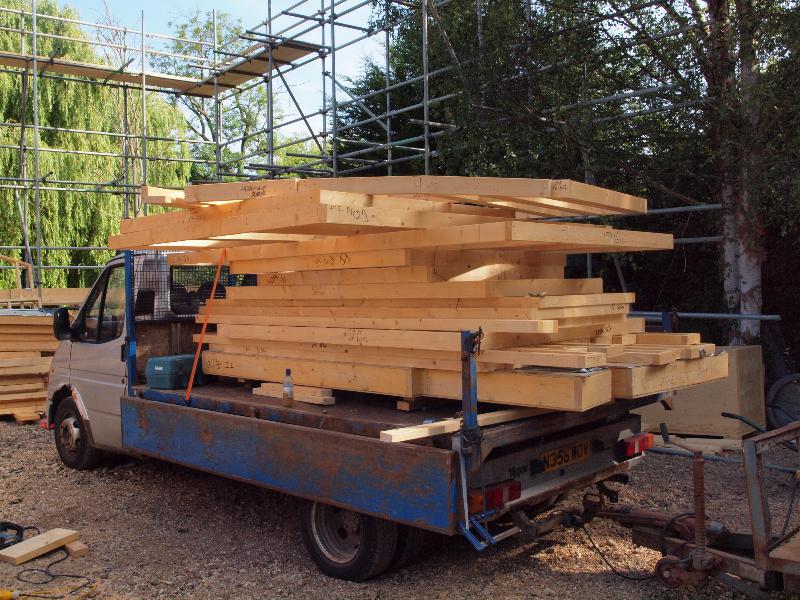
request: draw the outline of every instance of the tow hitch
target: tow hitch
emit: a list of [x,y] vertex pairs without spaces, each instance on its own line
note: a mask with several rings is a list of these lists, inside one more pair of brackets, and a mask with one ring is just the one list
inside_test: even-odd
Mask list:
[[[667,431],[662,432],[666,441],[691,452],[693,467],[693,511],[676,515],[625,507],[608,507],[605,502],[607,495],[602,492],[584,495],[581,522],[587,523],[596,518],[609,519],[631,529],[634,543],[661,551],[662,557],[655,566],[655,577],[670,589],[685,586],[698,588],[707,584],[710,578],[715,578],[749,597],[762,597],[760,590],[782,590],[788,592],[800,592],[800,526],[775,536],[772,532],[767,496],[763,488],[761,472],[767,466],[761,461],[765,452],[774,446],[800,442],[800,421],[748,439],[744,443],[744,466],[751,525],[751,533],[732,532],[719,522],[708,519],[705,513],[704,458],[702,452],[670,441]],[[800,481],[800,468],[793,475]]]

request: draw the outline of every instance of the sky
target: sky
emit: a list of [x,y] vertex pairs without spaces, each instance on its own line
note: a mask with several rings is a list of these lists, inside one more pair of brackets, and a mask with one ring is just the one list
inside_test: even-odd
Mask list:
[[[219,12],[226,12],[239,19],[246,28],[250,28],[267,18],[267,3],[248,0],[195,0],[175,2],[166,2],[159,0],[58,0],[61,6],[71,6],[79,11],[81,20],[96,22],[104,19],[106,3],[113,17],[120,25],[140,30],[143,10],[145,29],[149,33],[172,34],[169,23],[198,10],[209,11],[216,8]],[[305,113],[321,109],[322,89],[320,65],[318,60],[313,64],[286,75],[287,81]],[[337,52],[337,81],[346,86],[346,77],[356,77],[367,57],[382,55],[382,36],[375,36]],[[299,116],[288,94],[282,87],[276,85],[278,102],[286,120]],[[368,6],[353,12],[346,20],[353,24],[366,25],[370,15]],[[337,47],[362,33],[355,30],[337,27]],[[281,129],[280,133],[284,135],[306,135],[308,131],[305,125],[301,122]],[[273,14],[296,4],[296,0],[272,0]],[[307,14],[320,6],[318,0],[308,0],[306,5],[295,8],[293,12]],[[318,132],[322,126],[321,118],[311,120],[312,127]],[[319,42],[318,37],[303,37],[308,42]],[[357,0],[353,0],[341,7],[356,5]]]

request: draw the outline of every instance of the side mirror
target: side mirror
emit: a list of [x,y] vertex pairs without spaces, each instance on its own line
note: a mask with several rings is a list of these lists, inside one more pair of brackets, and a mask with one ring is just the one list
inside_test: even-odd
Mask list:
[[72,331],[70,322],[69,309],[62,307],[57,309],[53,316],[53,329],[55,337],[60,340],[70,340],[72,337]]

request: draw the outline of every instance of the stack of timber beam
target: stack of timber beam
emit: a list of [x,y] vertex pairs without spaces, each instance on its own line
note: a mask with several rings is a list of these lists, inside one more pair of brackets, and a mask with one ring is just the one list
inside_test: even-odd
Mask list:
[[19,422],[36,421],[44,406],[47,379],[53,354],[59,343],[53,336],[52,316],[37,310],[0,310],[0,416],[11,415]]
[[192,249],[169,257],[172,265],[228,264],[232,274],[257,274],[258,286],[232,287],[202,316],[217,328],[205,337],[204,370],[209,374],[267,382],[280,382],[289,367],[298,385],[410,397],[460,398],[460,330],[481,328],[483,335],[478,361],[478,401],[578,412],[620,398],[634,398],[725,377],[728,359],[694,334],[647,334],[642,320],[627,316],[634,294],[604,292],[601,278],[567,279],[563,273],[567,254],[672,249],[672,235],[614,229],[608,226],[545,221],[541,218],[595,214],[599,215],[646,213],[645,199],[567,180],[543,180],[417,176],[302,180],[291,179],[191,186],[183,190],[142,189],[143,200],[183,210],[123,221],[120,234],[109,239],[112,249]]
[[[89,288],[42,288],[41,293],[41,307],[79,306],[89,293]],[[35,288],[0,290],[0,307],[9,308],[39,307],[39,290]]]

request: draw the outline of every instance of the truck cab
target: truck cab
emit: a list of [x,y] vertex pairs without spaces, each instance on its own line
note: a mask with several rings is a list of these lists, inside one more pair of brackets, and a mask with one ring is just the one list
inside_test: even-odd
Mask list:
[[[108,262],[92,287],[83,304],[75,313],[62,307],[54,314],[54,333],[61,342],[52,360],[45,411],[49,423],[55,427],[57,448],[68,466],[89,466],[95,462],[89,458],[93,450],[124,452],[121,437],[120,398],[127,393],[130,374],[135,372],[137,380],[142,377],[148,357],[193,351],[191,339],[196,311],[201,302],[197,299],[193,306],[187,298],[203,286],[214,273],[211,269],[169,267],[164,253],[132,253],[133,279],[133,301],[127,306],[125,263],[124,254],[117,255]],[[195,278],[193,289],[188,292],[179,275],[183,271]],[[134,358],[135,369],[128,369],[134,337],[141,340]],[[129,336],[131,322],[136,322],[137,336]]]

